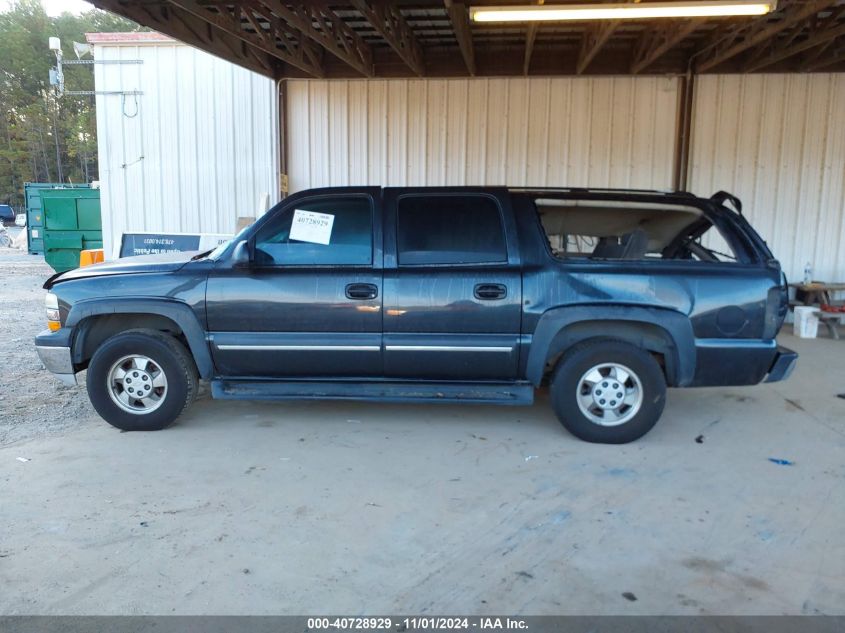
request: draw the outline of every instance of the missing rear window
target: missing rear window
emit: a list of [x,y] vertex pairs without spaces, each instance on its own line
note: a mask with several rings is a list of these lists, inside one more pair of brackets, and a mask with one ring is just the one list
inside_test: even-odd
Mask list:
[[578,258],[624,260],[673,259],[711,261],[735,261],[735,257],[726,243],[698,208],[690,206],[652,203],[538,198],[535,203],[540,220],[553,254],[560,259]]

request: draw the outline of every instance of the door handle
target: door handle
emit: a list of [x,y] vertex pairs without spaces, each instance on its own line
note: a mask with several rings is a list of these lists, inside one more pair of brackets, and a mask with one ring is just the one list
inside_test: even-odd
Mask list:
[[375,284],[363,283],[354,283],[346,285],[345,292],[346,297],[351,300],[370,300],[378,297],[378,289]]
[[507,288],[504,284],[492,283],[485,283],[483,284],[477,284],[474,288],[474,297],[479,300],[493,300],[502,299],[507,297]]

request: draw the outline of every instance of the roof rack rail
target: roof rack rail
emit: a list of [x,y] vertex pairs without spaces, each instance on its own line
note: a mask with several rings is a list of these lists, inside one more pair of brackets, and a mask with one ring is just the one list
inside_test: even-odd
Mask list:
[[690,192],[680,190],[660,189],[611,188],[581,187],[508,187],[509,191],[514,192],[551,192],[574,193],[614,193],[612,194],[626,193],[647,194],[669,196],[696,197]]

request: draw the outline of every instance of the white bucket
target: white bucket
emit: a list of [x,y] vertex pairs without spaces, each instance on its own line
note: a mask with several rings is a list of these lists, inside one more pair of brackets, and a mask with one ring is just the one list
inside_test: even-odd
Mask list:
[[818,316],[814,313],[819,309],[809,306],[796,306],[794,309],[794,320],[793,329],[794,335],[800,338],[816,338],[817,336],[819,321]]

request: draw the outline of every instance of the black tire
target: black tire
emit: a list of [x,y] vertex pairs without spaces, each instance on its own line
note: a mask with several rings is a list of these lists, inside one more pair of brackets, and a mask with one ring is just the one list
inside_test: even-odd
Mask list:
[[[553,408],[559,420],[568,431],[578,438],[592,443],[621,444],[635,441],[651,430],[661,416],[665,403],[666,385],[662,369],[651,354],[627,342],[610,339],[591,339],[575,346],[566,352],[557,364],[550,387]],[[608,414],[624,421],[614,426],[604,426],[588,417],[577,400],[580,392],[585,400],[593,399],[593,391],[601,387],[601,383],[596,383],[593,390],[582,379],[590,370],[605,364],[616,364],[631,371],[633,375],[629,380],[630,391],[640,388],[639,408],[626,405]],[[592,413],[596,418],[606,414],[596,403]],[[639,381],[639,387],[635,386],[634,377]],[[608,423],[615,422],[614,418],[608,418]],[[609,370],[605,366],[600,372]],[[597,394],[596,399],[603,397]]]
[[[195,398],[198,390],[198,378],[195,364],[190,354],[177,339],[155,330],[137,329],[124,332],[107,339],[94,354],[89,364],[86,380],[86,385],[90,401],[100,416],[111,425],[126,431],[148,431],[161,430],[167,427],[188,408]],[[166,377],[166,385],[159,403],[153,411],[134,413],[123,409],[113,400],[110,374],[117,361],[135,354],[141,355],[151,360]]]

